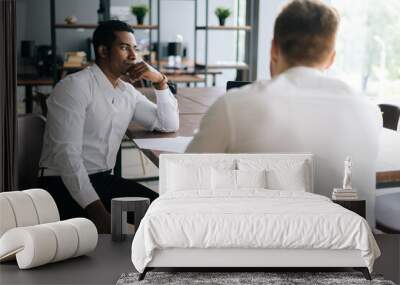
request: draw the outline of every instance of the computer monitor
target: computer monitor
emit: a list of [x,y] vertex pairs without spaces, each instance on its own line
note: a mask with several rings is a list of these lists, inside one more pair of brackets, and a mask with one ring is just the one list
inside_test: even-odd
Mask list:
[[233,88],[239,88],[245,85],[253,83],[249,81],[228,81],[227,84],[226,89],[227,91]]

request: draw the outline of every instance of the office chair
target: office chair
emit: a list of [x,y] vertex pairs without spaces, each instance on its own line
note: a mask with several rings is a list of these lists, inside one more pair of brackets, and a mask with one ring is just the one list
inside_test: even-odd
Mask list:
[[18,181],[18,190],[32,188],[37,187],[37,179],[39,167],[39,162],[42,150],[43,138],[46,120],[43,116],[36,114],[26,114],[17,117],[18,135],[17,155]]
[[226,89],[227,91],[233,88],[239,88],[245,85],[253,83],[249,81],[228,81],[227,84]]
[[383,118],[383,124],[384,128],[392,129],[393,130],[397,131],[398,127],[398,124],[400,116],[400,109],[398,106],[387,104],[380,104],[379,106],[381,110]]

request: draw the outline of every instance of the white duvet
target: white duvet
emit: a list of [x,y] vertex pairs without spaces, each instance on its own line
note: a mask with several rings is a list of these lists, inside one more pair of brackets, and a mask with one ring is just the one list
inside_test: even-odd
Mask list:
[[374,260],[380,255],[380,251],[373,236],[366,220],[334,203],[324,196],[304,192],[248,189],[248,191],[240,191],[219,197],[203,195],[199,196],[196,191],[164,194],[153,202],[141,223],[134,238],[132,246],[132,261],[136,269],[141,273],[152,258],[155,249],[175,248],[245,248],[336,249],[359,249],[367,267],[372,271]]

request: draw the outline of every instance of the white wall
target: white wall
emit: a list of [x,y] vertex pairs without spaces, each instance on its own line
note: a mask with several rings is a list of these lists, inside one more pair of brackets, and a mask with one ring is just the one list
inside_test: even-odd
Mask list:
[[275,19],[280,11],[283,5],[289,1],[287,0],[276,0],[274,1],[260,0],[259,19],[258,51],[257,80],[266,79],[270,78],[269,66],[271,42],[273,37],[273,30]]

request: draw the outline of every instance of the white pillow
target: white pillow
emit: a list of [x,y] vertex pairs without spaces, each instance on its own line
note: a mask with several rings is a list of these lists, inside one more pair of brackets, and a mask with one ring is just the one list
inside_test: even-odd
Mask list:
[[241,188],[266,188],[267,184],[266,170],[225,170],[212,168],[212,189],[221,192],[221,190],[229,190],[231,191],[238,190]]
[[267,172],[264,168],[264,170],[236,170],[237,182],[237,188],[267,188]]
[[168,191],[183,191],[190,190],[211,189],[211,167],[207,166],[194,166],[192,165],[188,166],[181,164],[170,163],[168,166],[168,170],[167,187]]
[[268,186],[269,189],[278,190],[282,190],[301,191],[305,192],[307,188],[307,184],[305,167],[304,162],[300,164],[294,164],[293,167],[287,168],[272,169],[267,172],[267,176]]
[[212,168],[212,188],[213,190],[217,190],[222,189],[231,191],[236,189],[237,182],[236,181],[236,170],[222,169],[218,169]]
[[240,159],[238,162],[238,169],[250,171],[259,170],[266,170],[266,174],[267,188],[273,190],[307,191],[307,189],[310,189],[309,185],[308,176],[310,171],[306,161],[293,160],[271,159],[267,160],[259,159],[249,160],[251,159]]

